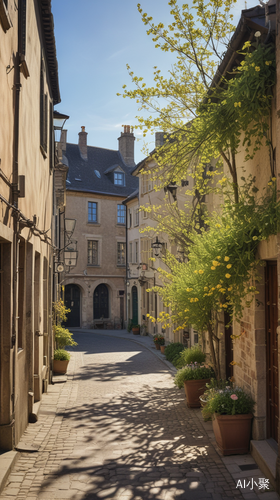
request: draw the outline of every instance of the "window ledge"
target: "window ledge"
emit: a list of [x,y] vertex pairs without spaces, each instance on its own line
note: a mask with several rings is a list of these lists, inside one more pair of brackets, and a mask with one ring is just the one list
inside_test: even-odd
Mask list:
[[9,16],[8,11],[5,4],[3,0],[0,0],[0,21],[3,29],[5,33],[12,27],[12,23]]
[[99,222],[87,221],[87,224],[90,225],[100,226],[101,224]]
[[100,267],[98,268],[102,267],[98,264],[87,264],[87,267]]

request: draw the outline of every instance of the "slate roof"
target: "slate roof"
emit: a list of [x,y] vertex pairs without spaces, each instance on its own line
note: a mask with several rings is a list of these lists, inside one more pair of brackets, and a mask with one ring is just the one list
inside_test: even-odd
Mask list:
[[[66,185],[67,191],[75,191],[105,194],[127,197],[138,188],[139,180],[130,174],[134,168],[126,166],[119,151],[96,147],[87,146],[87,160],[83,160],[80,154],[79,146],[75,144],[71,144],[67,143],[65,155],[68,161],[69,170]],[[125,177],[125,186],[114,185],[113,176],[112,171],[119,166],[124,171]],[[100,173],[100,178],[96,175],[95,170]]]

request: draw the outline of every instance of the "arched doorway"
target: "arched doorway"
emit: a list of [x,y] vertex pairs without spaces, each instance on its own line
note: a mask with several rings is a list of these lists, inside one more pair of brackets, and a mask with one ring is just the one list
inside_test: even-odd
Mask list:
[[80,289],[77,285],[73,284],[65,285],[65,304],[68,309],[70,309],[70,314],[69,312],[67,316],[67,320],[65,323],[65,327],[80,327]]
[[93,301],[94,315],[94,319],[109,318],[109,293],[108,288],[105,284],[101,284],[96,287],[96,288],[94,292]]
[[134,286],[132,288],[132,320],[133,324],[137,325],[138,323],[138,301],[137,288],[138,287]]

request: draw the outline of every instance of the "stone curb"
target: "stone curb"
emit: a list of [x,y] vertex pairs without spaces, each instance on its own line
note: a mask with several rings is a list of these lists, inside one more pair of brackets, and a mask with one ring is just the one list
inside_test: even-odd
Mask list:
[[16,462],[19,457],[20,453],[16,451],[9,451],[0,455],[0,493],[2,492],[6,484],[8,477],[12,470],[12,469]]

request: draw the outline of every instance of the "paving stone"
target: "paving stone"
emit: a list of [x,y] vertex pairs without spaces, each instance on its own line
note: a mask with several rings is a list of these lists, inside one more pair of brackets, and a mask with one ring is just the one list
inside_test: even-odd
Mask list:
[[[79,344],[76,351],[73,349],[66,382],[49,387],[49,392],[43,395],[40,413],[36,424],[29,425],[19,445],[39,447],[37,454],[21,453],[0,499],[59,500],[121,499],[126,500],[172,500],[181,498],[193,500],[229,500],[245,498],[253,500],[256,494],[236,491],[236,480],[232,477],[240,471],[238,464],[249,463],[246,457],[221,457],[214,448],[211,424],[207,427],[202,421],[200,410],[187,408],[184,393],[175,388],[169,369],[156,354],[152,341],[149,337],[143,337],[135,343],[125,332],[97,332],[79,330],[74,336]],[[274,492],[261,495],[261,500],[279,500]],[[115,338],[116,333],[124,338]]]

